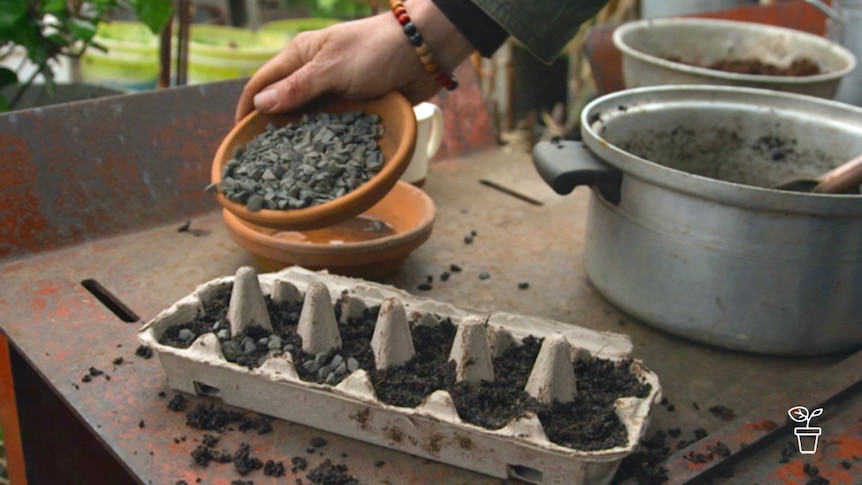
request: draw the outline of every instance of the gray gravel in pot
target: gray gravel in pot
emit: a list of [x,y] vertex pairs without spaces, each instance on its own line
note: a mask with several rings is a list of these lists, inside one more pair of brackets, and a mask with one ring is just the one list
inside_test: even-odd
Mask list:
[[384,158],[377,141],[384,131],[379,116],[358,111],[339,114],[322,113],[303,116],[299,122],[279,127],[269,124],[267,129],[244,146],[237,148],[234,158],[228,161],[224,168],[218,190],[231,201],[245,205],[250,212],[265,209],[277,210],[300,209],[324,203],[345,195],[356,189],[382,169]]

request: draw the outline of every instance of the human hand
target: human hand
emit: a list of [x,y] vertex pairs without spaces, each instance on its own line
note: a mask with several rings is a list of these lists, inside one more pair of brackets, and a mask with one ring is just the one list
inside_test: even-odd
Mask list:
[[[254,109],[269,113],[286,112],[298,107],[325,93],[334,93],[350,99],[363,99],[377,97],[392,91],[400,91],[414,104],[430,98],[441,88],[424,68],[400,25],[389,11],[373,17],[337,24],[322,30],[300,33],[277,55],[258,70],[244,87],[237,106],[235,117],[237,122]],[[412,0],[409,4],[411,18],[434,54],[436,62],[448,72],[469,56],[473,49],[469,42],[429,0]]]

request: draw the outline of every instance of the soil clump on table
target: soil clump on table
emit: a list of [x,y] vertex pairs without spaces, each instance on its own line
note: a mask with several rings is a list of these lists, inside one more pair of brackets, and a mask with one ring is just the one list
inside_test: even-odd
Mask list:
[[763,75],[796,77],[817,75],[821,73],[821,69],[817,63],[811,59],[803,57],[795,59],[788,66],[780,66],[762,61],[758,59],[727,59],[708,64],[684,61],[677,57],[671,57],[666,59],[668,60],[692,66],[705,68],[738,74]]
[[[448,358],[457,328],[447,317],[432,325],[411,323],[416,355],[404,365],[383,370],[376,369],[370,344],[379,307],[367,307],[360,317],[339,324],[342,348],[323,355],[310,355],[301,351],[302,343],[297,331],[301,303],[275,303],[265,296],[274,332],[252,326],[240,335],[230,336],[223,331],[230,326],[225,319],[230,298],[231,284],[216,291],[204,305],[204,312],[192,321],[167,329],[159,341],[163,344],[186,349],[196,337],[209,332],[221,333],[219,339],[226,359],[249,368],[258,367],[270,357],[290,351],[299,377],[304,381],[335,385],[359,367],[368,373],[378,399],[386,404],[411,408],[417,406],[431,393],[438,390],[449,391],[462,421],[489,429],[498,429],[530,413],[537,415],[549,439],[558,445],[585,451],[608,449],[628,445],[627,430],[617,416],[614,405],[618,397],[646,397],[652,388],[631,372],[631,361],[616,362],[592,357],[580,358],[573,363],[578,392],[573,402],[544,404],[529,396],[524,390],[541,345],[541,339],[528,336],[493,360],[496,381],[473,384],[455,382],[455,363]],[[202,429],[221,430],[231,421],[230,416],[205,413],[201,416],[189,417],[189,424]],[[335,317],[341,322],[341,304],[334,302]]]

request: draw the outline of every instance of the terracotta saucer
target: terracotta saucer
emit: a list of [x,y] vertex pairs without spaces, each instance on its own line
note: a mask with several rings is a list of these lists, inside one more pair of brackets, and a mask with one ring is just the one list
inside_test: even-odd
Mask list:
[[222,210],[229,234],[237,244],[252,254],[260,268],[266,272],[273,272],[295,264],[312,270],[325,269],[331,273],[370,279],[380,278],[395,272],[412,251],[419,247],[431,236],[436,209],[432,200],[425,192],[406,182],[398,181],[390,192],[376,204],[355,218],[326,228],[306,231],[286,230],[262,227],[245,222],[228,210]]
[[319,112],[338,113],[359,110],[380,116],[384,131],[378,142],[384,157],[383,168],[367,182],[345,195],[325,203],[301,209],[248,211],[244,205],[229,200],[220,193],[216,193],[217,200],[225,209],[238,218],[248,223],[267,228],[290,230],[305,230],[327,227],[354,218],[374,205],[390,191],[403,173],[412,157],[416,141],[417,124],[411,104],[401,93],[393,92],[376,99],[360,101],[332,97],[322,98],[298,110],[283,115],[269,115],[254,111],[236,125],[221,142],[212,163],[211,181],[216,184],[220,182],[225,164],[233,157],[237,147],[243,146],[265,130],[269,123],[280,126],[299,121],[302,115]]

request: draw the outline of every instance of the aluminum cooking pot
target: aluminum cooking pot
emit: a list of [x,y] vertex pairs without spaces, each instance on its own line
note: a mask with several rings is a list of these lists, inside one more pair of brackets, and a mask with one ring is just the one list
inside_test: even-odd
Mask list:
[[748,88],[708,86],[662,86],[627,90],[599,97],[584,108],[581,121],[583,142],[565,141],[540,142],[532,150],[536,169],[557,193],[568,194],[578,185],[592,186],[584,258],[586,272],[597,289],[620,309],[645,322],[685,338],[725,348],[766,354],[809,355],[846,351],[862,347],[862,196],[794,193],[767,188],[789,178],[816,176],[862,153],[862,109],[813,97]]

